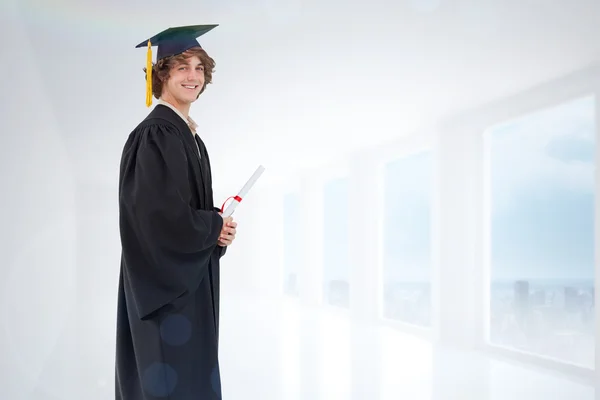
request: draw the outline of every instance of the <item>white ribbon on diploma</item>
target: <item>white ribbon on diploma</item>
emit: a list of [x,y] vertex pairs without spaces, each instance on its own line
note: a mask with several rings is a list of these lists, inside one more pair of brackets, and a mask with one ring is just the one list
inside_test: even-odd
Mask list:
[[[237,206],[242,200],[260,177],[265,169],[261,164],[257,169],[250,178],[241,189],[236,196],[232,196],[233,200],[225,209],[222,214],[224,218],[231,216],[234,212]],[[228,201],[226,199],[225,203]]]

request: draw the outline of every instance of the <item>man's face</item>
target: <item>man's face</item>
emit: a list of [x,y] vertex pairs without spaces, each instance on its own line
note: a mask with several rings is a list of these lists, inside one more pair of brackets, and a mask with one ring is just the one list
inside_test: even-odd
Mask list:
[[193,56],[180,63],[175,65],[170,71],[168,80],[163,87],[163,95],[169,98],[172,98],[180,104],[191,104],[196,100],[205,82],[204,71],[204,67],[197,56]]

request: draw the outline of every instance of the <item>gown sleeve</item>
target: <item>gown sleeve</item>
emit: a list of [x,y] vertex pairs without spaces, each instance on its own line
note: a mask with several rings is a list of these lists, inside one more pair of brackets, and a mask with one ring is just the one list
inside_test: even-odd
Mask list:
[[124,151],[121,166],[120,191],[120,226],[126,274],[130,285],[129,291],[134,300],[140,320],[148,319],[162,308],[194,292],[207,273],[211,255],[215,250],[224,219],[214,210],[197,210],[190,206],[192,197],[188,165],[184,144],[176,131],[171,130],[168,126],[150,125],[131,135]]

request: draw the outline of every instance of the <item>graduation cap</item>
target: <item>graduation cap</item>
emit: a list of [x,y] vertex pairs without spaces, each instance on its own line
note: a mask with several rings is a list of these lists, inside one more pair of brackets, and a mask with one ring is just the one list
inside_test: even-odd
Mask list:
[[157,62],[164,58],[180,54],[194,47],[202,47],[196,39],[219,25],[214,24],[212,25],[194,25],[169,28],[146,40],[137,45],[136,48],[147,46],[146,87],[146,105],[149,107],[152,103],[152,46],[158,46],[157,53]]

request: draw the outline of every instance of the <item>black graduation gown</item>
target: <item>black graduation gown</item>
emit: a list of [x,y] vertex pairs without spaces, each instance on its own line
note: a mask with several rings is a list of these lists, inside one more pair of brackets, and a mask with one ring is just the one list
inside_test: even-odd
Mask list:
[[219,292],[219,261],[226,249],[216,245],[223,221],[213,203],[210,163],[204,143],[192,134],[186,123],[169,106],[157,105],[144,121],[133,130],[124,147],[120,168],[119,193],[120,229],[122,252],[119,286],[116,349],[116,400],[204,400],[221,399],[218,352]]

